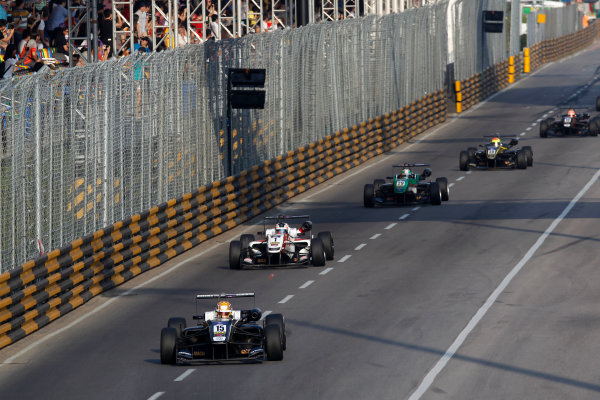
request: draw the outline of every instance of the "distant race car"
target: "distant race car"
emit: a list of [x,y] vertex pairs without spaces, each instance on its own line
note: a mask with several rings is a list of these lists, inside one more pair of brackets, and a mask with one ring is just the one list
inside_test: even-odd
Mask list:
[[433,205],[440,205],[442,201],[449,201],[449,191],[448,182],[445,177],[438,178],[434,181],[425,180],[431,175],[431,169],[425,168],[420,175],[416,173],[409,168],[416,167],[426,167],[430,164],[418,164],[404,163],[406,164],[393,165],[393,175],[388,177],[389,183],[384,179],[376,179],[373,184],[364,184],[364,206],[370,208],[380,205],[406,205],[422,203],[430,203]]
[[597,117],[591,118],[588,112],[577,113],[573,108],[560,110],[559,114],[541,121],[539,128],[539,133],[540,137],[545,138],[549,135],[577,135],[581,136],[585,135],[594,136],[598,135],[600,128],[600,121]]
[[261,310],[255,307],[250,309],[235,310],[227,300],[246,297],[255,297],[254,293],[238,293],[234,294],[209,294],[196,296],[196,311],[198,307],[198,300],[211,299],[218,299],[217,307],[213,310],[194,315],[193,319],[198,321],[196,325],[188,327],[185,318],[179,317],[170,318],[166,327],[161,330],[160,347],[160,359],[162,364],[168,364],[223,361],[262,361],[266,359],[272,361],[278,361],[283,359],[283,352],[286,348],[286,335],[284,318],[282,314],[269,314],[261,321],[262,314]]
[[[525,169],[529,166],[533,166],[533,152],[531,146],[524,146],[520,149],[515,147],[518,143],[518,138],[511,136],[483,136],[486,137],[492,137],[491,141],[483,145],[480,145],[481,149],[470,147],[465,151],[461,151],[459,157],[459,166],[460,170],[466,171],[470,168],[512,168]],[[502,139],[511,139],[507,144]]]
[[[263,266],[272,267],[298,266],[311,264],[315,266],[324,266],[327,260],[334,260],[334,242],[331,233],[327,231],[321,232],[316,236],[312,235],[312,223],[309,215],[291,216],[279,215],[265,218],[263,232],[258,232],[260,239],[255,239],[255,235],[249,234],[241,235],[240,240],[231,241],[229,251],[229,264],[231,269],[239,269],[243,267],[259,267]],[[299,228],[290,227],[289,222],[303,220]],[[267,224],[273,227],[267,229]]]

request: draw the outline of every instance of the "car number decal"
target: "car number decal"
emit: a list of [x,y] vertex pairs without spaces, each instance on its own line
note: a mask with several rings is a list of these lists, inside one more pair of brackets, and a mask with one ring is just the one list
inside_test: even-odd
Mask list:
[[226,325],[222,324],[217,324],[213,326],[213,340],[216,341],[225,341],[226,339],[226,332],[227,330]]
[[401,187],[405,186],[406,182],[404,181],[402,181],[398,180],[397,183],[397,187]]
[[488,149],[487,152],[488,155],[495,155],[496,153],[496,149]]

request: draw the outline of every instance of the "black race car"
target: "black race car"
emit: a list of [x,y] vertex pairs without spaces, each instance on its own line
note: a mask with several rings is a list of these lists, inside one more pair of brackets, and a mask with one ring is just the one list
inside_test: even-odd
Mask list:
[[[459,166],[460,170],[466,171],[470,168],[512,168],[525,169],[529,166],[533,166],[533,152],[531,146],[524,146],[520,149],[515,147],[518,143],[518,138],[510,136],[483,136],[486,137],[492,137],[491,141],[483,145],[479,145],[480,149],[473,147],[467,149],[460,152],[459,159]],[[508,143],[504,143],[503,139],[511,139]]]
[[393,165],[393,175],[388,177],[389,182],[383,179],[376,179],[373,184],[364,184],[364,206],[370,208],[380,205],[407,205],[423,203],[430,203],[433,205],[439,205],[444,201],[449,200],[449,191],[448,182],[445,177],[438,178],[434,181],[426,180],[432,173],[429,168],[425,168],[419,175],[410,168],[426,166],[430,164],[416,164],[406,163],[404,164]]
[[577,113],[573,108],[561,110],[559,114],[541,121],[539,128],[539,133],[540,137],[545,138],[549,135],[577,135],[581,136],[586,135],[593,136],[597,136],[600,129],[600,120],[596,117],[592,118],[588,112]]
[[[200,315],[194,315],[193,319],[198,321],[196,325],[188,327],[185,318],[177,317],[169,319],[167,326],[161,330],[160,349],[160,359],[162,364],[226,361],[254,361],[259,362],[265,359],[272,361],[278,361],[283,359],[283,352],[286,348],[286,336],[284,319],[282,314],[269,314],[261,322],[262,312],[257,308],[238,310],[232,309],[227,317],[220,317],[219,308],[214,311],[208,311]],[[219,299],[218,307],[221,303],[231,304],[220,300],[247,297],[255,297],[254,293],[240,293],[236,294],[219,294],[197,295],[197,300],[208,299]]]

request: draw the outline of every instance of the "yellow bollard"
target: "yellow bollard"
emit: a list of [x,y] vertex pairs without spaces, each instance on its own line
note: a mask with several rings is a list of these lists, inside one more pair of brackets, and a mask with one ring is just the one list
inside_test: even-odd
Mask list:
[[524,59],[524,68],[523,72],[526,73],[530,73],[530,55],[529,48],[525,48],[523,49]]
[[514,83],[515,79],[514,78],[515,71],[514,60],[514,56],[510,56],[512,57],[509,57],[508,78],[508,82],[510,83]]
[[462,110],[462,99],[461,86],[460,81],[455,81],[456,104],[456,112],[461,114]]

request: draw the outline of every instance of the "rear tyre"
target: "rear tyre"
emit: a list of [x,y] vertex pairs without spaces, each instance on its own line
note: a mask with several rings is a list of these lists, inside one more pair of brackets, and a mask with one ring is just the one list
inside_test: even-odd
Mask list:
[[469,155],[468,151],[461,151],[459,157],[459,166],[460,170],[464,171],[468,171],[469,167]]
[[600,128],[600,120],[596,118],[594,118],[589,124],[589,135],[592,136],[597,136]]
[[324,232],[320,232],[317,237],[320,238],[323,244],[325,255],[326,260],[333,260],[334,258],[334,242],[331,234],[328,230]]
[[321,239],[317,237],[311,240],[311,248],[312,262],[314,266],[324,266],[326,262],[324,247],[323,243]]
[[449,191],[448,182],[447,178],[443,177],[442,177],[435,179],[438,184],[440,189],[442,202],[443,201],[448,201],[449,199]]
[[230,242],[229,255],[229,263],[230,269],[232,269],[236,270],[240,269],[241,249],[242,249],[241,242],[239,241],[234,241],[236,240]]
[[533,165],[533,152],[531,146],[523,146],[522,151],[525,152],[527,160],[527,166],[530,167]]
[[599,95],[596,99],[596,111],[600,111],[600,97]]
[[540,123],[539,129],[539,133],[540,137],[545,138],[547,137],[547,132],[549,128],[549,124],[547,120],[542,120]]
[[527,167],[527,157],[525,153],[526,152],[520,151],[518,153],[517,151],[516,158],[517,168],[520,169],[526,169]]
[[272,325],[276,325],[280,328],[282,348],[284,350],[286,350],[286,338],[285,325],[284,318],[282,314],[269,314],[265,319],[265,326]]
[[442,201],[442,197],[439,184],[436,182],[431,182],[430,185],[430,201],[432,205],[440,205]]
[[160,359],[162,364],[171,364],[171,365],[176,363],[176,357],[175,353],[177,337],[177,332],[175,328],[168,327],[161,330],[160,349]]
[[280,329],[278,325],[272,324],[273,325],[268,325],[264,328],[265,340],[265,348],[267,359],[270,361],[279,361],[283,359],[283,345],[281,339],[281,334]]
[[173,317],[168,320],[168,324],[166,325],[170,328],[174,328],[175,329],[177,334],[177,338],[178,338],[182,335],[181,334],[186,327],[187,326],[186,321],[186,319],[182,317]]
[[371,184],[365,184],[364,189],[364,207],[369,208],[373,208],[374,206],[374,186]]
[[255,241],[255,239],[254,235],[250,234],[242,234],[240,238],[241,247],[242,249],[246,249],[249,248],[249,244],[254,241]]
[[374,192],[377,192],[379,189],[381,185],[385,184],[385,180],[383,179],[375,179],[373,184],[374,190]]

